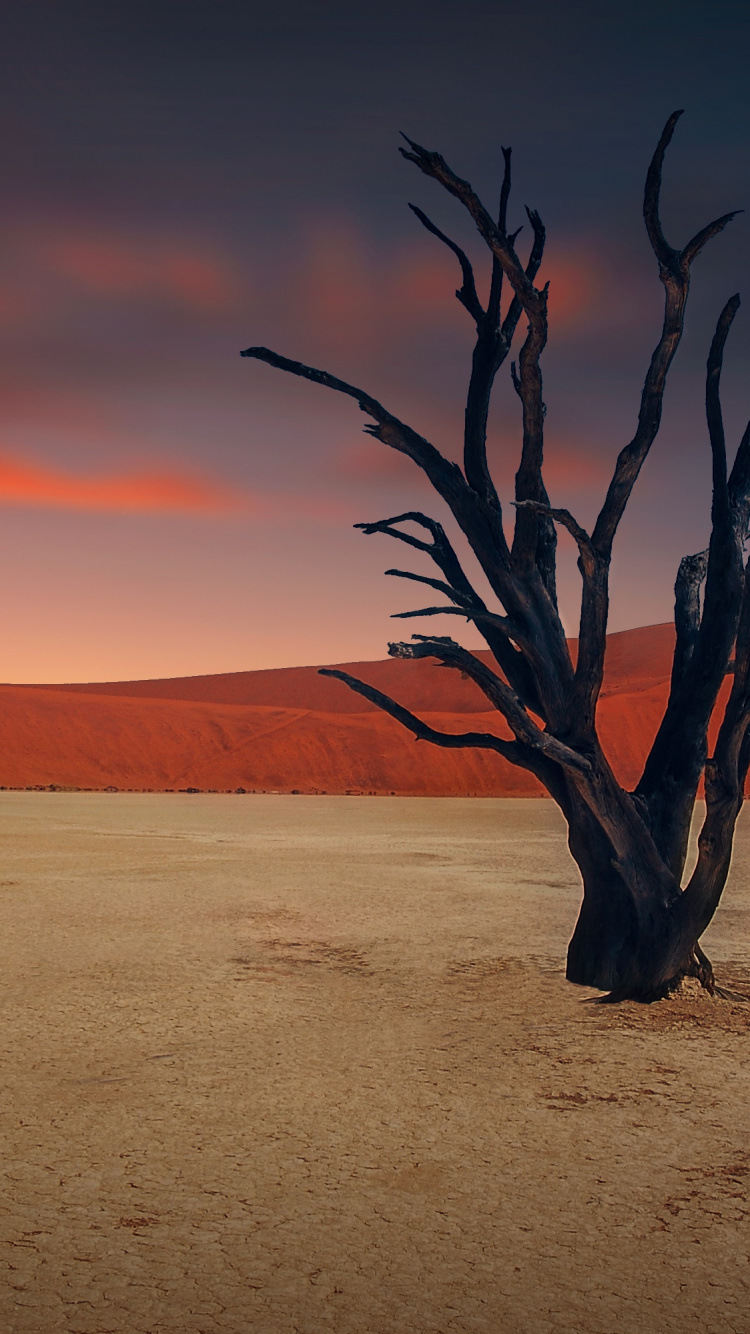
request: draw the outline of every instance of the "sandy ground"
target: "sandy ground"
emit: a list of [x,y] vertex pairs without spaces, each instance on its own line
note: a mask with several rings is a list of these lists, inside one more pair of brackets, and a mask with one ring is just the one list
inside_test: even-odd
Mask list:
[[[562,962],[579,895],[559,816],[551,803],[531,801],[2,793],[0,797],[2,951],[2,1188],[0,1192],[0,1328],[4,1334],[215,1334],[438,1334],[686,1334],[746,1334],[750,1329],[750,1076],[747,1058],[750,1005],[689,998],[652,1007],[594,1005],[563,980]],[[734,878],[707,946],[727,977],[750,986],[750,821],[741,829]]]

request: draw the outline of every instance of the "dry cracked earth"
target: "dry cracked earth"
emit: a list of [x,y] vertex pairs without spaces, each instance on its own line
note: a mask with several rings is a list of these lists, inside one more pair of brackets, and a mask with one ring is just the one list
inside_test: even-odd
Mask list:
[[[0,797],[2,946],[0,1272],[0,1329],[6,1334],[619,1334],[747,1334],[750,1329],[749,1003],[689,996],[652,1006],[602,1006],[564,982],[562,958],[577,906],[578,886],[557,813],[548,802],[2,793]],[[750,995],[750,827],[743,825],[732,882],[708,944],[725,981]]]

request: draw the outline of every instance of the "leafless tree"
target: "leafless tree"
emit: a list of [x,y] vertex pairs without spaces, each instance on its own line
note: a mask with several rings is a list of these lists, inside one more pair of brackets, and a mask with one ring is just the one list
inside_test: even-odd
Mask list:
[[[636,480],[659,429],[667,374],[680,341],[693,260],[736,214],[711,221],[680,249],[667,243],[660,220],[659,205],[663,160],[680,113],[675,111],[665,126],[646,176],[643,214],[665,295],[664,323],[644,381],[636,432],[615,461],[613,476],[591,533],[567,510],[551,505],[543,479],[544,408],[540,359],[547,340],[547,287],[535,287],[546,238],[538,213],[527,210],[534,241],[525,265],[507,228],[511,150],[504,150],[505,168],[497,221],[441,156],[407,139],[402,154],[463,204],[491,253],[489,296],[482,304],[469,258],[418,208],[411,206],[422,225],[455,253],[463,279],[456,295],[477,328],[466,407],[462,469],[366,392],[327,373],[255,346],[241,353],[350,396],[372,420],[364,429],[420,466],[462,530],[498,604],[489,608],[471,585],[441,524],[414,511],[359,526],[367,534],[384,533],[432,557],[439,579],[400,570],[387,572],[425,584],[448,600],[404,615],[456,614],[477,627],[495,657],[496,671],[449,637],[420,635],[388,647],[392,657],[433,659],[470,677],[510,726],[513,741],[488,733],[447,734],[435,730],[394,700],[342,671],[326,670],[425,740],[447,748],[481,746],[534,773],[565,813],[570,848],[583,879],[583,904],[568,951],[567,978],[624,997],[651,998],[668,993],[685,974],[695,976],[712,992],[714,972],[698,941],[716,911],[727,877],[750,756],[750,591],[743,554],[750,510],[750,424],[728,469],[719,393],[723,349],[740,300],[733,295],[719,316],[707,363],[706,407],[713,471],[712,526],[708,549],[681,561],[675,587],[676,642],[668,703],[637,788],[629,793],[617,781],[597,736],[597,704],[603,678],[608,610],[608,585],[613,540]],[[515,520],[510,538],[487,461],[487,420],[492,387],[523,315],[528,325],[512,376],[522,407],[522,446],[515,482]],[[573,662],[561,621],[556,598],[556,524],[568,530],[577,544],[582,588],[578,650]],[[701,776],[705,782],[706,807],[695,869],[683,885],[690,827]],[[709,756],[708,727],[724,677],[732,672],[732,685],[713,753]]]

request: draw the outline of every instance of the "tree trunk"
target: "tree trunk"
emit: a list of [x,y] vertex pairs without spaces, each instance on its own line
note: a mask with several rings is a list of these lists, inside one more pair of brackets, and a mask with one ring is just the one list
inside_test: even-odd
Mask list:
[[581,872],[584,893],[579,915],[568,950],[566,975],[569,981],[611,992],[614,998],[630,997],[647,1000],[668,994],[684,975],[696,976],[709,991],[713,991],[713,975],[708,961],[698,946],[698,933],[685,910],[681,887],[661,857],[632,796],[619,787],[602,755],[597,755],[592,776],[567,781],[559,799],[569,826],[569,848]]

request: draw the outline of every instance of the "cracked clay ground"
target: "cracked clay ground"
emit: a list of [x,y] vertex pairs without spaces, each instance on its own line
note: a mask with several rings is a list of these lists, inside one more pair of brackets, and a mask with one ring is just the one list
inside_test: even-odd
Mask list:
[[[2,1334],[543,1334],[744,1334],[750,1333],[750,1129],[749,1004],[687,998],[651,1007],[594,1005],[563,980],[562,961],[579,894],[558,814],[550,802],[530,801],[1,793],[0,896],[2,923],[0,1326]],[[750,823],[743,824],[733,879],[707,947],[728,979],[750,991]]]

